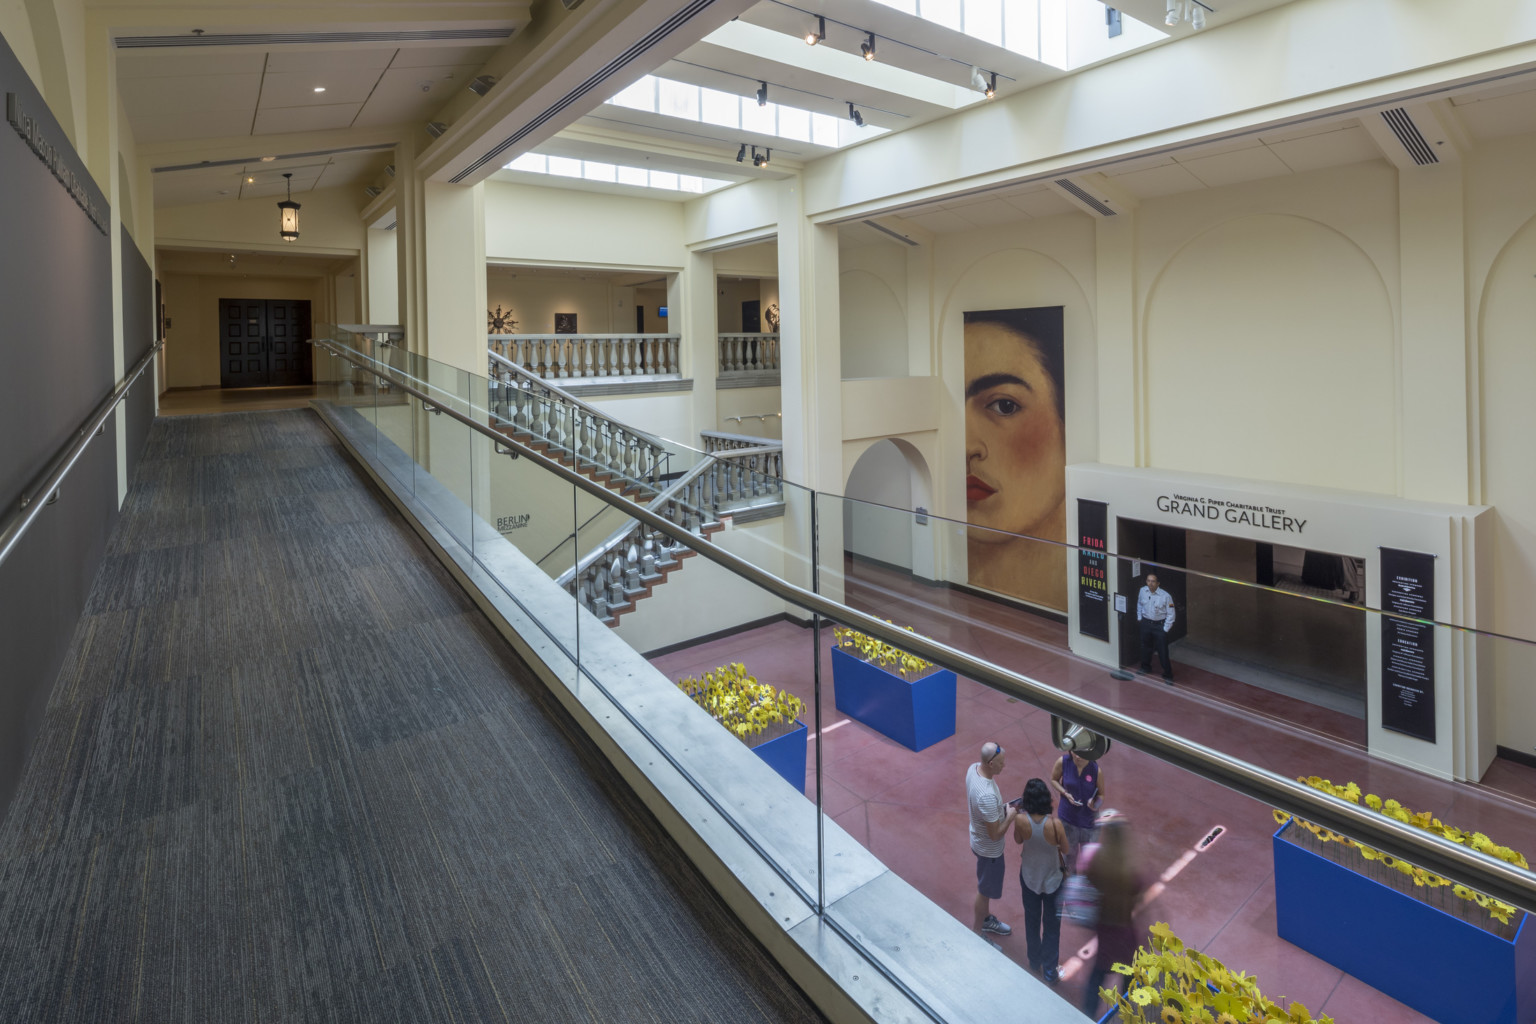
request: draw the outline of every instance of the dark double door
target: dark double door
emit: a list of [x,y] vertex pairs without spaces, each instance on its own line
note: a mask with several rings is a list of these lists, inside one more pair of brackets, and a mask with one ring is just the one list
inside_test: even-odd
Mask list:
[[[1155,573],[1159,578],[1160,588],[1168,592],[1175,609],[1175,622],[1169,633],[1170,644],[1185,636],[1188,629],[1186,575],[1172,568],[1186,566],[1187,535],[1185,529],[1118,517],[1117,522],[1117,593],[1126,596],[1126,611],[1120,614],[1120,661],[1122,665],[1137,665],[1141,659],[1141,640],[1136,614],[1137,601],[1147,573]],[[1143,564],[1143,559],[1156,564]]]
[[311,328],[310,304],[307,300],[220,299],[221,358],[221,385],[228,388],[309,384],[312,380],[310,347],[307,343]]

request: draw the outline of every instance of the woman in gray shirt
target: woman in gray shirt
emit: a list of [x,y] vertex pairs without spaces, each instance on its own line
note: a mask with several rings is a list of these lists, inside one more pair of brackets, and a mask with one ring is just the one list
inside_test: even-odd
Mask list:
[[1043,780],[1033,777],[1026,784],[1021,801],[1022,812],[1014,820],[1014,838],[1021,846],[1020,876],[1029,968],[1054,985],[1058,980],[1060,923],[1056,898],[1066,873],[1065,865],[1069,850],[1065,827],[1051,812],[1053,802],[1050,790]]

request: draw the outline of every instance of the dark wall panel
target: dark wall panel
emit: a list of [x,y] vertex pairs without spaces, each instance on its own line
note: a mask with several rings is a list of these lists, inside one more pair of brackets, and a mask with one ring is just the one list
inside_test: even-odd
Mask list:
[[[126,228],[120,226],[122,291],[124,334],[124,371],[130,370],[144,354],[152,348],[155,338],[155,292],[152,271]],[[128,481],[134,480],[154,414],[154,371],[148,370],[124,401],[127,467]]]
[[[0,499],[7,510],[16,508],[19,497],[114,385],[111,316],[112,280],[108,205],[9,47],[0,38],[0,89],[5,95],[5,119],[0,124],[0,304],[6,323],[0,334],[0,366]],[[45,702],[99,566],[116,507],[116,438],[111,423],[103,436],[92,443],[63,486],[60,502],[46,508],[13,555],[0,566],[0,764],[0,809],[8,808]]]

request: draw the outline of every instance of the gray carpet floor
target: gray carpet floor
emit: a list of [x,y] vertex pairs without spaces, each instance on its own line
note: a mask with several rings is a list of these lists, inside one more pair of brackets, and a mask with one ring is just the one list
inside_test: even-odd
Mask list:
[[41,738],[0,834],[0,1021],[174,1022],[821,1021],[815,1009],[734,918],[613,770],[347,458],[311,411],[159,419],[67,660],[53,689]]

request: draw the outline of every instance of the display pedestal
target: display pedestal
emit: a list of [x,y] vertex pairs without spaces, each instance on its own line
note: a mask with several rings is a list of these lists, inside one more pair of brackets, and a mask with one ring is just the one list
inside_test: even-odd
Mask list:
[[1285,829],[1299,827],[1292,820],[1273,835],[1277,931],[1279,936],[1442,1024],[1527,1024],[1536,1018],[1536,933],[1527,914],[1521,917],[1515,939],[1508,940],[1282,838]]
[[921,750],[954,734],[956,719],[956,677],[953,671],[943,670],[911,681],[833,647],[832,659],[836,709],[915,751]]
[[797,721],[792,731],[751,748],[755,754],[771,767],[800,793],[805,793],[808,728],[801,722]]

